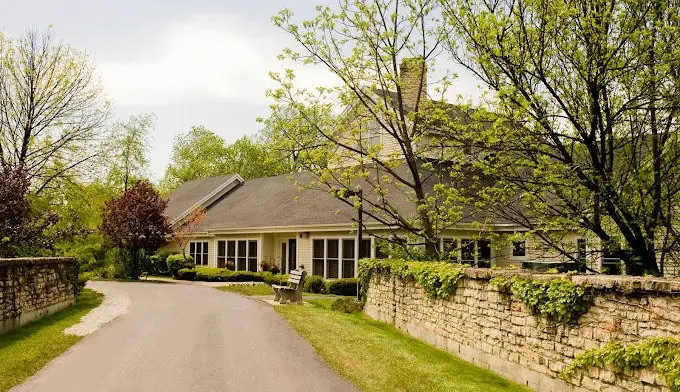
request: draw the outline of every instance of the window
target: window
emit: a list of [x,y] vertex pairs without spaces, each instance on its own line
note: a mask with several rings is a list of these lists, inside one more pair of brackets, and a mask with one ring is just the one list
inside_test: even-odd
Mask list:
[[[355,250],[355,239],[342,239],[342,265],[341,278],[349,278],[354,277],[355,262],[354,258]],[[370,239],[369,241],[369,248],[370,246]]]
[[[330,279],[354,277],[356,273],[355,268],[355,248],[356,240],[348,238],[328,238],[326,239],[314,239],[312,242],[312,274]],[[370,257],[372,240],[370,239],[362,239],[359,251],[359,257],[362,258]]]
[[481,239],[477,241],[477,267],[484,268],[489,268],[491,265],[490,261],[491,259],[491,249],[490,240],[485,239]]
[[525,257],[526,255],[526,241],[522,240],[523,241],[514,241],[513,243],[512,256],[515,257]]
[[441,250],[443,253],[443,257],[453,262],[456,262],[458,258],[458,244],[456,239],[452,238],[442,238]]
[[324,260],[325,254],[325,241],[322,239],[314,239],[313,242],[313,258],[312,275],[325,276],[324,266],[326,261]]
[[189,246],[191,251],[189,251],[190,255],[193,259],[196,265],[208,265],[208,246],[209,246],[207,241],[200,242],[190,242]]
[[376,129],[370,129],[361,132],[360,136],[359,149],[362,151],[367,152],[369,149],[378,145],[381,143],[381,134],[380,130]]
[[461,239],[461,260],[463,263],[467,263],[471,265],[475,265],[475,241],[471,239]]
[[258,244],[257,240],[221,240],[217,242],[218,251],[217,256],[218,267],[239,270],[246,270],[256,272],[258,267],[257,265],[258,255]]

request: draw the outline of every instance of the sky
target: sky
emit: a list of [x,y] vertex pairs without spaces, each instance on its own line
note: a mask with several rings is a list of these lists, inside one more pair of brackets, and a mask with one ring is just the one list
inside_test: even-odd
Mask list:
[[[284,2],[268,0],[120,0],[116,1],[68,0],[0,0],[0,31],[14,37],[20,36],[30,29],[42,31],[51,28],[55,40],[87,52],[103,85],[105,95],[112,104],[112,120],[124,120],[133,114],[154,112],[157,119],[152,135],[149,176],[156,181],[161,178],[170,160],[173,138],[195,126],[201,124],[231,142],[245,135],[255,135],[261,127],[256,118],[267,116],[270,102],[265,95],[267,88],[275,87],[269,77],[269,71],[279,71],[290,65],[278,61],[276,57],[284,47],[295,47],[290,37],[271,23],[271,17],[283,8],[290,8],[299,18],[312,17],[315,4],[334,4],[333,0],[289,0]],[[337,82],[334,76],[319,67],[296,70],[297,81],[304,86],[326,85]],[[451,92],[475,97],[475,82],[465,76]]]

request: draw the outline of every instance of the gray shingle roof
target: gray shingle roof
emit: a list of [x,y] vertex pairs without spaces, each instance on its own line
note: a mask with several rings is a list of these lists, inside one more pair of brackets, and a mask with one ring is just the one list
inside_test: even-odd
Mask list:
[[183,184],[170,195],[168,199],[168,204],[165,211],[165,215],[171,220],[183,213],[217,188],[233,177],[233,173],[220,176],[189,181]]

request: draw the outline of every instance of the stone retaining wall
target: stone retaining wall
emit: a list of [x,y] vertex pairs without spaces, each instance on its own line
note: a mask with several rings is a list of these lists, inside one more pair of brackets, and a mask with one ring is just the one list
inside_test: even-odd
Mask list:
[[558,378],[560,374],[576,355],[588,349],[600,347],[613,340],[632,342],[655,336],[669,336],[680,337],[680,281],[664,279],[604,276],[569,276],[575,284],[591,284],[598,293],[592,307],[576,324],[567,325],[548,322],[545,318],[533,315],[519,302],[489,283],[490,277],[518,275],[541,280],[552,280],[561,275],[533,275],[525,271],[493,271],[481,269],[468,269],[459,282],[457,292],[448,300],[432,300],[418,284],[385,274],[374,274],[368,290],[365,311],[370,317],[389,323],[417,338],[428,342],[537,391],[588,391],[629,392],[670,391],[655,369],[649,368],[622,374],[609,369],[591,368],[568,383]]
[[0,259],[0,333],[3,333],[72,305],[74,301],[77,276],[77,260],[70,258],[18,258],[16,259]]

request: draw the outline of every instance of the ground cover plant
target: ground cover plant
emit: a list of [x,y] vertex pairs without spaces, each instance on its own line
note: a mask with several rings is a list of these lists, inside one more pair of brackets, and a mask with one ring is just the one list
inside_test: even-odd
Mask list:
[[493,373],[461,360],[457,357],[412,338],[389,325],[369,319],[360,313],[354,314],[343,313],[330,310],[334,299],[315,299],[307,301],[314,306],[279,306],[275,308],[301,335],[308,339],[322,357],[342,376],[352,380],[362,391],[452,391],[469,392],[478,391],[489,392],[502,391],[507,392],[528,390]]
[[14,386],[19,384],[29,377],[54,358],[60,355],[67,349],[79,341],[81,337],[63,334],[65,329],[79,322],[82,317],[102,302],[104,295],[85,288],[78,296],[75,304],[71,307],[55,313],[35,322],[28,324],[13,331],[0,335],[0,387],[0,392],[7,391]]

